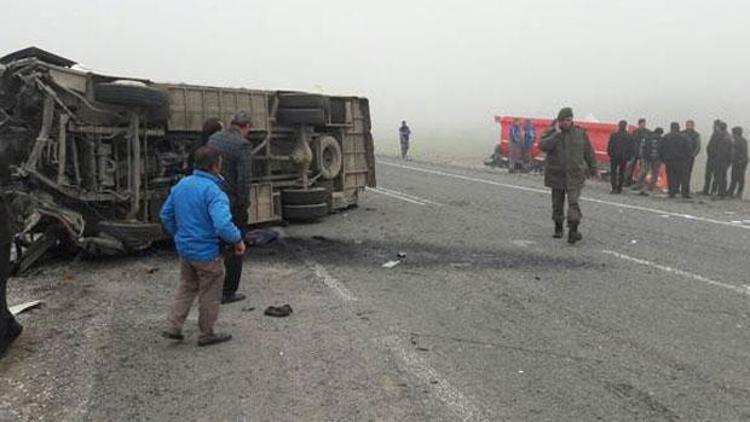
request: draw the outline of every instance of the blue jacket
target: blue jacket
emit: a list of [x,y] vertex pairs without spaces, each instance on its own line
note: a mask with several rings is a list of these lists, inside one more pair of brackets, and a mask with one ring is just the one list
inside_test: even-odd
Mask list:
[[514,145],[522,146],[523,144],[523,138],[524,136],[523,131],[521,127],[516,125],[512,125],[510,131],[510,143]]
[[173,187],[161,211],[161,220],[166,231],[174,237],[177,250],[181,257],[192,262],[206,262],[211,261],[221,256],[220,245],[220,239],[232,244],[239,242],[242,238],[240,230],[233,224],[229,204],[229,199],[220,186],[222,179],[207,172],[196,170],[192,175],[181,180],[177,185]]
[[524,128],[524,147],[527,149],[531,149],[534,145],[536,141],[536,133],[535,129],[533,125],[529,125]]

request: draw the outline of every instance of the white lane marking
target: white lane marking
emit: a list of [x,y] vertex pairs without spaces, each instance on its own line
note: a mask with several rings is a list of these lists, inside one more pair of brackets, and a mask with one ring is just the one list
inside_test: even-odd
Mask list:
[[[718,220],[686,214],[673,212],[635,205],[609,201],[586,197],[580,198],[585,201],[628,209],[683,218],[689,220],[721,225],[750,230],[750,225],[746,225],[736,224],[732,222]],[[497,182],[485,179],[477,178],[439,171],[384,162],[382,160],[377,163],[387,166],[406,169],[425,173],[432,174],[496,186],[536,193],[549,194],[548,190],[527,187]]]
[[413,195],[402,192],[397,191],[381,187],[378,188],[378,190],[388,193],[411,199],[420,202],[431,205],[438,206],[442,206],[442,204],[426,199]]
[[383,342],[400,361],[402,369],[411,374],[423,382],[436,390],[437,397],[462,421],[483,421],[487,420],[483,415],[479,407],[471,401],[418,355],[413,351],[407,349],[396,335],[383,338]]
[[329,274],[325,267],[311,260],[306,260],[305,264],[314,271],[315,275],[328,287],[338,294],[344,301],[357,301],[357,297],[337,279]]
[[382,190],[377,188],[372,188],[368,187],[365,191],[376,193],[385,196],[401,200],[415,205],[422,206],[426,206],[427,204],[423,202],[412,199],[391,193]]
[[608,250],[603,250],[602,253],[624,260],[641,265],[657,269],[666,272],[699,281],[713,286],[722,288],[746,295],[750,295],[750,290],[746,289],[746,288],[722,282],[713,280],[703,276],[663,265],[658,264],[645,260]]

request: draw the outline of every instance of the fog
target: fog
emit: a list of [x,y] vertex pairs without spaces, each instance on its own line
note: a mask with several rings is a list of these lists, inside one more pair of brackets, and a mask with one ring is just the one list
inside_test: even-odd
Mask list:
[[746,19],[750,6],[741,0],[699,1],[692,0],[446,1],[291,1],[216,1],[176,0],[148,1],[58,1],[4,0],[0,23],[0,55],[32,44],[78,61],[99,72],[146,77],[153,80],[274,89],[294,89],[368,96],[371,102],[374,129],[379,151],[394,151],[397,143],[396,129],[403,118],[412,126],[416,155],[473,159],[490,152],[498,131],[492,117],[497,114],[552,116],[562,105],[573,105],[579,118],[591,113],[603,121],[646,117],[655,124],[667,127],[670,121],[694,118],[706,138],[710,121],[720,116],[732,125],[747,125],[750,99],[746,93],[750,76],[749,34]]

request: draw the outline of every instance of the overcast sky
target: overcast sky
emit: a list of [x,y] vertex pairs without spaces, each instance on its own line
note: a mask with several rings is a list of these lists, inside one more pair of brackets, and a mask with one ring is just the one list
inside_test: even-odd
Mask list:
[[573,105],[579,117],[592,113],[602,120],[633,119],[643,115],[666,127],[671,119],[695,118],[703,125],[719,116],[734,124],[749,123],[750,27],[747,21],[750,2],[737,0],[600,0],[430,1],[278,0],[256,1],[137,0],[123,1],[69,0],[3,0],[0,18],[0,55],[32,44],[73,59],[97,71],[167,81],[274,89],[322,90],[327,93],[355,94],[370,97],[377,138],[390,139],[401,119],[408,119],[416,135],[494,138],[496,130],[491,118],[496,114],[552,116],[561,105]]

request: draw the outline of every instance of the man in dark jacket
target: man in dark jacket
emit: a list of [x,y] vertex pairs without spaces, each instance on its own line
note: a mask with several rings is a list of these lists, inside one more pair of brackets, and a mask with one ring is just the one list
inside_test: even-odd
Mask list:
[[666,165],[669,189],[669,197],[674,198],[678,192],[682,193],[683,198],[690,198],[690,187],[688,181],[688,173],[691,157],[692,159],[692,150],[689,139],[680,132],[680,128],[678,123],[675,122],[671,124],[670,132],[664,137],[660,146],[660,155],[663,161]]
[[[249,220],[248,212],[250,205],[250,199],[252,180],[252,145],[247,137],[252,126],[249,115],[243,111],[238,111],[233,117],[229,127],[223,131],[215,133],[209,138],[208,145],[215,148],[223,155],[223,168],[222,172],[225,182],[226,192],[230,200],[231,211],[233,218],[233,223],[242,230],[247,227]],[[237,293],[242,273],[243,257],[229,252],[225,254],[224,261],[226,274],[224,283],[222,303],[229,303],[244,300],[246,295]]]
[[[661,158],[659,154],[660,145],[662,140],[662,136],[664,132],[662,128],[657,127],[641,145],[641,172],[637,188],[641,189],[645,188],[647,175],[651,173],[651,179],[647,189],[652,190],[657,184],[661,169]],[[640,193],[645,195],[645,191]]]
[[732,156],[734,145],[734,140],[728,130],[728,126],[726,122],[720,122],[719,126],[719,130],[715,145],[714,172],[714,186],[712,190],[717,192],[720,199],[726,198],[728,193],[727,186],[727,181],[728,171],[732,163]]
[[743,135],[743,129],[740,127],[736,127],[732,129],[734,141],[732,161],[731,182],[728,193],[731,196],[735,196],[740,199],[742,199],[745,181],[745,175],[748,164],[748,142]]
[[557,124],[546,132],[541,140],[540,149],[546,153],[545,174],[545,185],[552,189],[553,220],[555,224],[554,238],[561,238],[563,234],[563,223],[565,219],[564,207],[566,196],[568,201],[568,209],[567,218],[569,230],[568,242],[573,244],[583,239],[578,229],[582,217],[579,200],[586,179],[587,171],[593,176],[598,175],[593,148],[585,130],[573,123],[573,112],[571,108],[563,108],[558,115]]
[[686,185],[690,186],[696,157],[697,157],[701,150],[701,137],[700,133],[695,130],[695,124],[693,120],[688,120],[686,123],[686,129],[682,132],[689,140],[691,151],[691,158],[689,161]]
[[633,153],[627,165],[625,186],[631,186],[635,183],[638,176],[636,169],[641,159],[641,150],[642,146],[651,135],[651,131],[647,127],[647,123],[645,118],[640,118],[638,121],[638,128],[632,133]]
[[713,131],[706,148],[707,156],[704,187],[702,193],[705,195],[712,195],[716,193],[715,189],[717,185],[715,175],[716,148],[718,139],[720,135],[720,128],[721,120],[716,119],[713,124]]
[[608,146],[608,155],[610,159],[610,178],[612,189],[611,193],[616,194],[622,193],[622,188],[624,183],[626,166],[633,152],[633,139],[631,135],[627,130],[627,122],[623,120],[618,123],[618,131],[610,135]]

